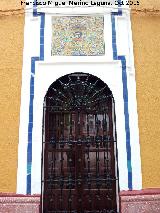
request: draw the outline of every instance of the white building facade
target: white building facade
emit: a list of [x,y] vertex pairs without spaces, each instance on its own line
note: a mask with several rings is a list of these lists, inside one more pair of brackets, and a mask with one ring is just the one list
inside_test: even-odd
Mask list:
[[[42,139],[43,109],[44,98],[51,84],[61,77],[71,73],[85,73],[93,75],[99,78],[106,83],[112,92],[115,102],[116,125],[118,157],[119,183],[120,191],[125,190],[142,189],[141,165],[138,123],[136,95],[136,88],[133,51],[132,36],[130,17],[130,10],[127,5],[123,6],[112,5],[106,6],[82,5],[82,0],[80,6],[64,4],[58,6],[54,5],[32,5],[26,6],[24,46],[22,80],[21,105],[20,119],[19,138],[18,169],[17,176],[17,193],[24,194],[41,194],[41,173]],[[77,43],[78,41],[80,46],[76,47],[72,44],[73,35]],[[85,41],[80,39],[84,34],[86,38]],[[68,32],[63,34],[65,30]]]

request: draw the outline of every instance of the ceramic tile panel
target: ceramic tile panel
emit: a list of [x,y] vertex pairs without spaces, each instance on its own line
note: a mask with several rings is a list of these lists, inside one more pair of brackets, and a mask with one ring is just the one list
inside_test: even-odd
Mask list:
[[100,56],[105,54],[104,33],[104,17],[102,16],[54,16],[56,17],[52,17],[52,50],[51,52],[52,56]]

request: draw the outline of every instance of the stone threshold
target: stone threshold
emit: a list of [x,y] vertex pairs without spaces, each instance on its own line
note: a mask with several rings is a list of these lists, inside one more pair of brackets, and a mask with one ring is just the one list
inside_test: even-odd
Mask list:
[[[160,189],[154,188],[150,189],[137,190],[129,191],[122,191],[119,193],[120,197],[120,212],[123,213],[160,213]],[[0,193],[0,213],[39,213],[40,205],[40,195],[24,195],[12,193]]]

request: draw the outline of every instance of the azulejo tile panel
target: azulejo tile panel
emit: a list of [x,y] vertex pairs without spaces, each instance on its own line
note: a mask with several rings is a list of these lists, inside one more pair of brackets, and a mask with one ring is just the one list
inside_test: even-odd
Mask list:
[[52,48],[51,55],[54,56],[101,56],[105,54],[104,32],[104,17],[102,16],[56,16],[52,17]]

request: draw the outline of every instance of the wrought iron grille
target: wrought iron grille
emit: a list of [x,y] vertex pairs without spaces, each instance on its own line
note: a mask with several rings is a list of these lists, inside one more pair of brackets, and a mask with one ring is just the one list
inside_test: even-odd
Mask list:
[[96,77],[88,74],[78,73],[74,73],[61,78],[51,85],[45,97],[44,106],[43,138],[42,155],[42,177],[41,184],[42,188],[41,203],[41,212],[46,213],[117,213],[117,192],[118,178],[116,165],[116,137],[113,125],[113,120],[114,114],[113,110],[114,102],[111,91],[105,83]]

